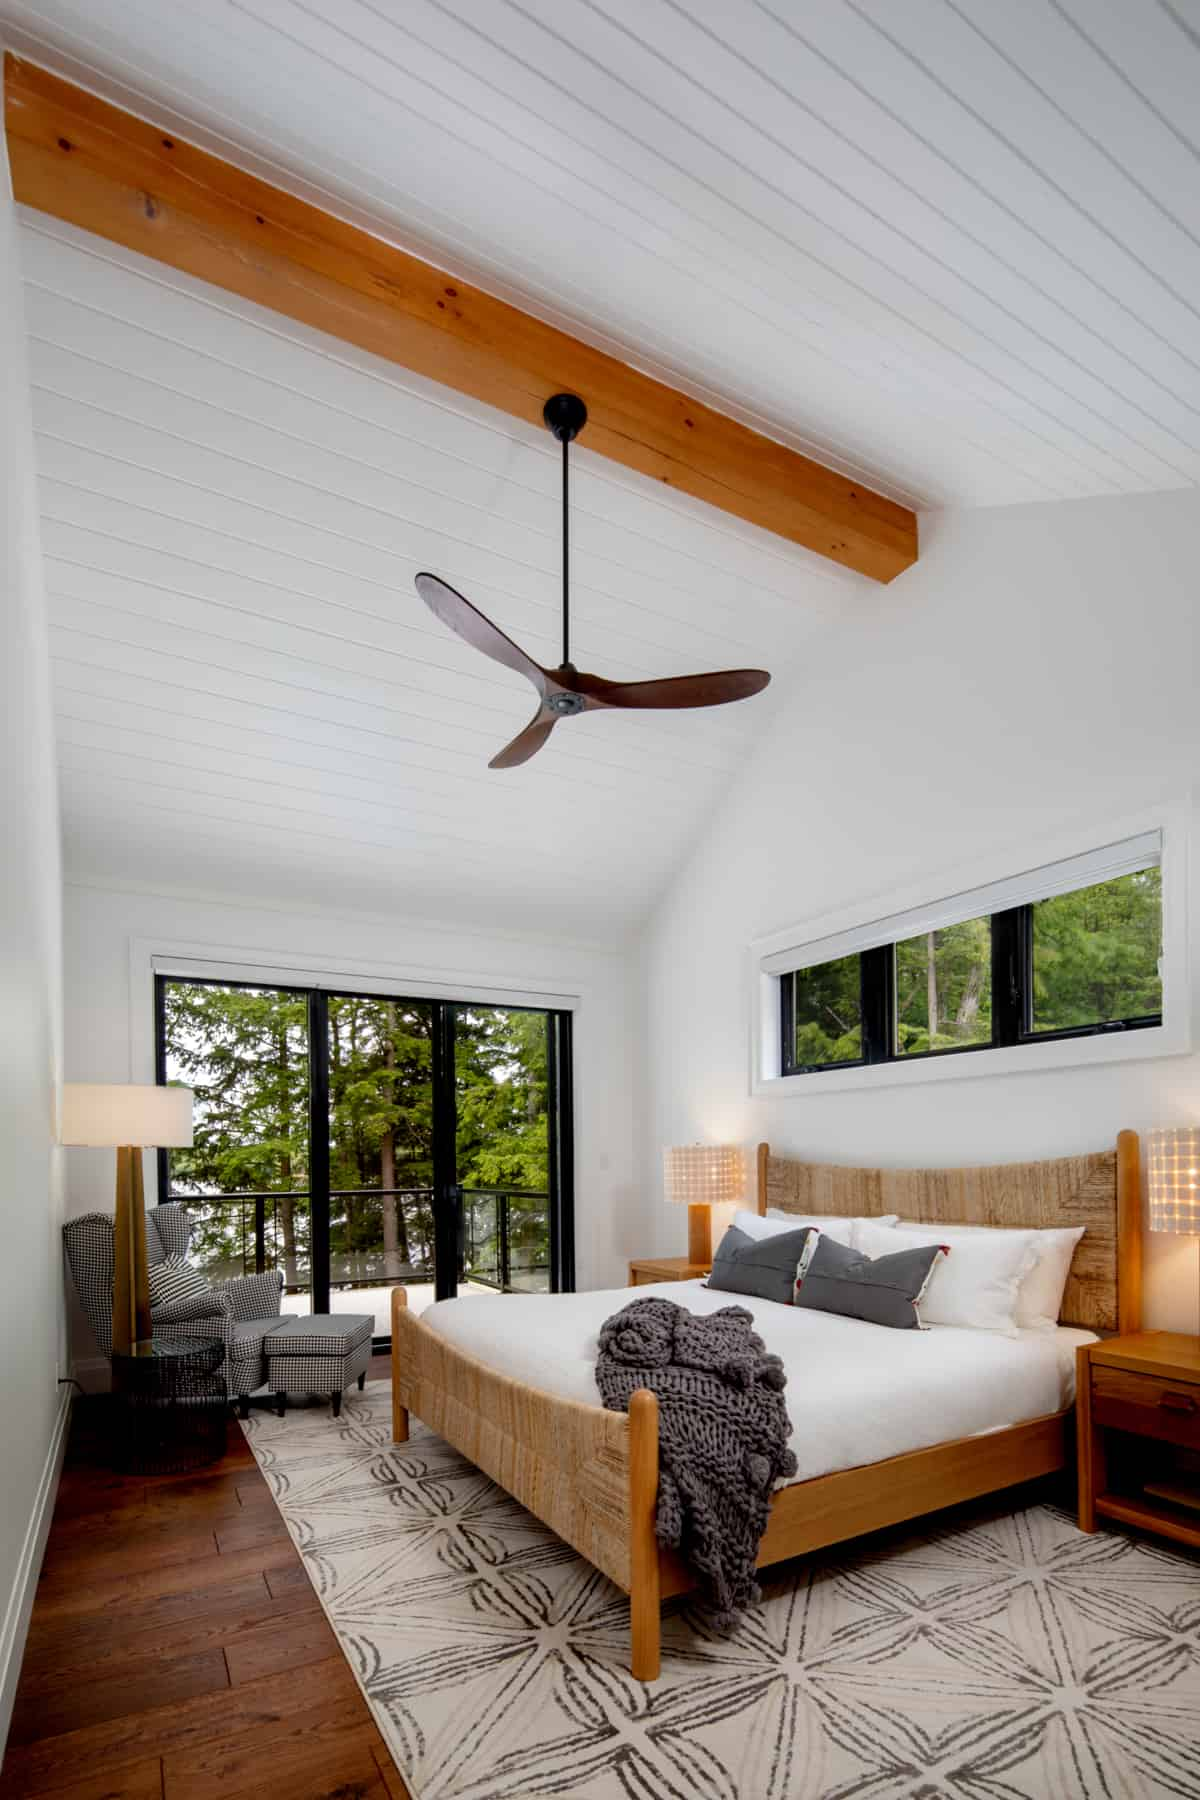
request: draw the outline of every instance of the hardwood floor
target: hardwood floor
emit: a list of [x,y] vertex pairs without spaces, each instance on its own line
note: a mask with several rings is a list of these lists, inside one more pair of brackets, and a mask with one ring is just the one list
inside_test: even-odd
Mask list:
[[[106,1399],[76,1402],[66,1462],[37,1593],[0,1785],[5,1800],[44,1794],[56,1800],[242,1800],[252,1795],[291,1800],[410,1800],[243,1437],[231,1417],[223,1461],[188,1477],[122,1477],[105,1466]],[[388,1373],[387,1358],[375,1358],[369,1375]]]

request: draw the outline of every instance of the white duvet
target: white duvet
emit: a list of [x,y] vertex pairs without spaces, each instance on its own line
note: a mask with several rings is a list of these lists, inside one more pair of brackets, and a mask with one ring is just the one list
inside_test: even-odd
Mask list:
[[[1057,1411],[1073,1402],[1075,1349],[1096,1334],[1068,1328],[1022,1331],[1015,1337],[957,1327],[899,1331],[802,1308],[713,1291],[699,1281],[638,1287],[636,1297],[659,1295],[703,1314],[733,1303],[747,1306],[768,1349],[782,1356],[787,1375],[786,1399],[800,1481],[962,1437],[981,1434]],[[601,1323],[634,1297],[629,1289],[565,1295],[465,1296],[433,1304],[422,1313],[423,1321],[458,1347],[508,1376],[567,1398],[599,1405],[594,1373]]]

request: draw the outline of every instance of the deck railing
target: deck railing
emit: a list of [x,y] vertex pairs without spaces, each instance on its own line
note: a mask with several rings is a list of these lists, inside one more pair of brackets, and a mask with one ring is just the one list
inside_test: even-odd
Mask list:
[[[192,1259],[216,1280],[276,1267],[282,1268],[288,1292],[304,1292],[311,1286],[310,1197],[308,1190],[191,1194],[175,1190],[170,1197],[185,1204],[193,1221]],[[434,1281],[433,1188],[424,1187],[331,1190],[330,1198],[330,1286],[342,1289],[430,1283]],[[549,1285],[549,1197],[546,1192],[506,1188],[464,1189],[461,1252],[465,1279],[501,1291],[540,1291]]]

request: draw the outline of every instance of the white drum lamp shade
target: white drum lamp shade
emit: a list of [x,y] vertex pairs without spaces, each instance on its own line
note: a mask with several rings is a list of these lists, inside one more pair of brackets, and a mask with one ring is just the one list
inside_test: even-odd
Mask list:
[[695,1144],[668,1148],[664,1152],[664,1185],[666,1201],[689,1206],[689,1262],[711,1267],[712,1253],[710,1208],[714,1205],[736,1202],[744,1196],[744,1160],[739,1146]]
[[193,1146],[192,1090],[180,1087],[125,1084],[64,1084],[60,1097],[58,1141],[67,1146],[115,1147],[117,1152],[114,1224],[113,1333],[114,1357],[148,1352],[152,1340],[143,1185],[142,1152],[145,1147],[184,1148]]
[[192,1111],[193,1095],[190,1088],[126,1084],[71,1084],[65,1084],[61,1092],[59,1142],[72,1146],[119,1147],[123,1146],[183,1148],[193,1145]]

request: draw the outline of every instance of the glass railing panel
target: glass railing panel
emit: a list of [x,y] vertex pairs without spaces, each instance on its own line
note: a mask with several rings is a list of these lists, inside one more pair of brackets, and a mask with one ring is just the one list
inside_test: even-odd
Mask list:
[[506,1190],[468,1190],[464,1195],[464,1278],[475,1288],[503,1292],[548,1292],[550,1287],[549,1198],[546,1193]]
[[511,1292],[538,1293],[549,1292],[551,1283],[549,1229],[549,1197],[545,1194],[517,1193],[506,1196],[508,1211],[509,1274],[507,1286]]
[[398,1284],[407,1288],[410,1308],[418,1312],[434,1298],[434,1256],[433,1193],[428,1187],[383,1191],[376,1189],[348,1190],[331,1195],[330,1309],[334,1312],[372,1313],[377,1337],[390,1335],[390,1290]]
[[[411,1310],[420,1311],[435,1298],[433,1192],[430,1188],[378,1189],[345,1190],[330,1196],[330,1310],[372,1314],[375,1336],[390,1336],[390,1289],[404,1285]],[[192,1262],[215,1283],[276,1267],[284,1274],[283,1312],[297,1314],[311,1311],[311,1206],[308,1193],[179,1194],[192,1219]],[[508,1190],[474,1190],[464,1193],[463,1272],[458,1286],[461,1294],[548,1292],[550,1287],[549,1198],[545,1193]]]

